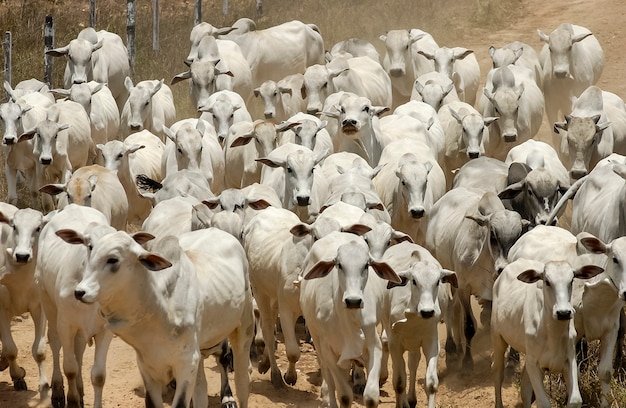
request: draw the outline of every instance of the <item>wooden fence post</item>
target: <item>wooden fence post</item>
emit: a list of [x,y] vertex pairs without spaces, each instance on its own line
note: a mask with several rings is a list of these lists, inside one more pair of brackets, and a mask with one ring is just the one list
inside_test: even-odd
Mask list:
[[47,15],[45,18],[44,32],[44,82],[47,84],[49,88],[53,89],[52,82],[53,57],[49,55],[45,54],[45,52],[54,48],[54,21],[52,15]]
[[202,22],[202,0],[195,0],[194,15],[194,26],[197,25]]
[[155,51],[159,50],[159,0],[153,0],[153,50]]
[[96,28],[96,0],[90,0],[90,27],[94,28],[94,31]]
[[129,55],[129,59],[131,71],[134,75],[135,61],[135,34],[136,14],[135,0],[127,0],[127,46]]
[[[4,79],[11,84],[11,68],[12,64],[11,59],[12,35],[10,31],[5,32],[4,51]],[[7,93],[5,96],[5,101],[8,101],[10,97]]]

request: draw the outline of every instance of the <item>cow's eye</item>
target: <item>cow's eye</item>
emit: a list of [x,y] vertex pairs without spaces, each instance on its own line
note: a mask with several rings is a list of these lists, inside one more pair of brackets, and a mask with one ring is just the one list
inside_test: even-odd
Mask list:
[[615,264],[619,264],[619,260],[615,257],[613,257],[613,263]]
[[110,265],[116,265],[118,263],[118,259],[116,258],[111,257],[106,260],[106,263]]

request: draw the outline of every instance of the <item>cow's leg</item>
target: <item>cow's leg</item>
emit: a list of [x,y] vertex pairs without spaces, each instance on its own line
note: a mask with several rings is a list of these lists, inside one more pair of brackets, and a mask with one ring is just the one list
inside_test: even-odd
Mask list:
[[601,386],[601,407],[610,407],[607,398],[610,394],[611,396],[610,382],[612,375],[612,359],[616,343],[618,339],[617,334],[617,330],[610,330],[609,332],[605,333],[600,340],[599,360],[598,367],[598,375]]
[[493,357],[492,370],[495,394],[495,408],[503,408],[502,393],[502,385],[504,377],[504,356],[506,351],[507,345],[503,338],[499,334],[492,332],[492,341]]
[[144,383],[145,391],[145,408],[163,408],[162,388],[160,384],[149,376],[147,375],[146,370],[143,365],[140,359],[138,357],[137,361],[138,367]]
[[285,383],[291,385],[295,385],[297,380],[297,372],[295,366],[300,357],[300,350],[298,341],[296,337],[295,328],[296,320],[297,316],[292,312],[286,310],[286,306],[281,307],[279,300],[280,321],[283,332],[287,357],[289,362],[289,366],[284,376]]
[[228,372],[229,367],[233,358],[232,351],[227,339],[222,341],[220,353],[214,355],[217,360],[220,373],[221,386],[220,389],[220,399],[222,408],[236,408],[236,403],[229,383]]
[[471,342],[476,332],[476,324],[471,305],[470,293],[463,288],[459,288],[457,293],[462,306],[464,324],[465,352],[462,365],[464,370],[473,370],[473,359],[471,349]]
[[[52,351],[53,363],[53,368],[51,380],[51,403],[54,408],[63,408],[65,405],[65,399],[64,386],[61,368],[60,358],[61,342],[58,332],[57,311],[47,293],[41,292],[41,298],[45,313],[48,320],[48,342]],[[48,390],[42,390],[42,400],[47,399]]]
[[379,402],[380,392],[379,382],[382,353],[382,346],[380,337],[376,329],[376,324],[374,324],[363,326],[367,351],[367,378],[366,385],[363,396],[364,396],[364,405],[367,407],[377,407]]
[[396,340],[393,334],[388,337],[388,342],[389,352],[392,363],[392,382],[395,394],[396,394],[396,408],[408,408],[408,404],[406,401],[406,367],[404,357],[403,358],[404,351],[401,344]]
[[236,390],[240,408],[247,408],[248,404],[250,383],[249,368],[249,358],[248,358],[253,337],[253,329],[254,323],[252,315],[252,309],[246,313],[246,318],[242,319],[242,325],[229,336],[232,348],[234,363],[234,377]]
[[102,403],[103,389],[106,378],[106,360],[110,344],[113,338],[113,334],[107,330],[103,330],[94,337],[95,341],[95,346],[94,363],[91,372],[91,381],[94,391],[94,408],[102,408]]
[[[544,374],[542,369],[538,365],[536,359],[532,359],[526,361],[526,369],[529,380],[532,386],[532,389],[536,397],[537,408],[550,408],[551,406],[549,398],[544,388],[543,383]],[[570,389],[568,386],[568,390]]]
[[417,381],[417,369],[419,365],[421,355],[419,350],[414,352],[408,352],[408,369],[409,373],[408,378],[409,384],[408,397],[408,401],[409,407],[414,408],[416,407],[417,403],[416,387]]
[[[578,368],[575,357],[574,345],[572,343],[568,355],[571,357],[567,360],[563,374],[567,388],[568,399],[567,406],[569,408],[580,408],[582,405],[582,399],[579,388],[578,379]],[[539,406],[539,399],[538,404]]]
[[379,386],[382,387],[386,382],[388,378],[389,374],[388,370],[389,352],[388,336],[386,330],[383,330],[381,334],[382,354],[381,365],[381,369],[379,381]]
[[[437,361],[439,350],[439,343],[435,324],[435,328],[433,332],[434,336],[424,340],[423,349],[427,362],[425,385],[426,392],[428,399],[428,408],[435,408],[435,399],[438,388]],[[416,378],[412,377],[412,384],[416,383]],[[419,352],[416,351],[417,359],[419,363]],[[417,369],[417,364],[415,364],[415,369]]]
[[25,370],[17,364],[16,357],[17,359],[17,347],[11,334],[10,322],[12,317],[8,311],[3,308],[0,308],[0,339],[2,343],[2,358],[7,360],[10,374],[14,385],[14,389],[18,391],[27,390],[26,383],[24,379],[25,375]]
[[204,366],[204,358],[200,358],[198,364],[195,386],[194,389],[192,399],[193,406],[198,406],[203,407],[208,406],[208,398],[207,381]]
[[277,317],[277,305],[269,298],[265,296],[257,296],[257,304],[258,304],[261,316],[261,325],[263,337],[265,341],[264,357],[259,363],[259,372],[264,373],[266,370],[263,362],[266,358],[269,363],[269,367],[271,372],[271,381],[273,386],[279,388],[284,386],[282,375],[276,361],[275,352],[275,337],[274,333]]
[[30,310],[31,316],[34,322],[35,334],[32,349],[32,355],[38,367],[39,375],[38,391],[43,394],[49,387],[48,380],[45,371],[44,363],[46,356],[46,345],[45,336],[46,318],[40,303]]

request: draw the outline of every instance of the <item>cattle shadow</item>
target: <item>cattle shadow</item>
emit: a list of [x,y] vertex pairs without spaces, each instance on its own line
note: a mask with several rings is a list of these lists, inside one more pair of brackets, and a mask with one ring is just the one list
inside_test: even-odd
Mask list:
[[[15,391],[12,382],[0,381],[0,407],[23,408],[29,408],[33,401],[38,401],[38,392],[34,390]],[[36,384],[34,387],[37,388]]]

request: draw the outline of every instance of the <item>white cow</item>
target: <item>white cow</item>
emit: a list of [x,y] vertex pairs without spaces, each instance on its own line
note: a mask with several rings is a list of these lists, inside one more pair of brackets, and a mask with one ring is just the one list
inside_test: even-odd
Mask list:
[[89,117],[90,121],[92,138],[96,144],[101,143],[103,144],[116,138],[118,134],[120,125],[120,113],[115,100],[108,86],[95,81],[91,81],[86,83],[73,84],[69,90],[63,89],[54,89],[53,92],[69,97],[69,99],[82,105]]
[[491,157],[503,160],[510,149],[534,137],[541,127],[544,109],[544,102],[543,93],[532,78],[532,72],[525,68],[512,65],[494,69],[489,72],[487,80],[478,104],[478,110],[486,117],[498,117],[498,121],[490,132],[490,139],[486,154]]
[[[68,230],[60,234],[65,240],[92,248],[83,277],[76,287],[74,296],[87,305],[98,305],[109,328],[123,340],[134,347],[137,357],[138,365],[146,390],[146,404],[163,408],[162,392],[172,380],[177,382],[172,404],[179,407],[202,406],[208,406],[207,386],[203,363],[204,357],[221,351],[223,340],[228,337],[232,346],[235,369],[235,382],[240,407],[246,408],[249,394],[249,354],[254,324],[250,286],[248,278],[248,264],[244,250],[236,239],[221,230],[212,228],[184,234],[178,238],[169,236],[157,239],[152,245],[153,252],[149,252],[140,245],[154,237],[141,232],[131,236],[122,231],[110,231],[101,237],[92,237],[90,229],[86,233]],[[222,399],[222,403],[231,406],[235,401]],[[222,382],[222,395],[228,385]]]
[[479,189],[485,192],[489,191],[498,194],[507,187],[509,166],[500,160],[484,156],[471,160],[466,163],[455,173],[452,185],[452,188],[462,187]]
[[560,145],[559,154],[566,167],[570,167],[570,176],[575,179],[583,177],[602,159],[614,152],[621,154],[626,154],[626,108],[622,99],[614,93],[606,92],[595,86],[590,86],[573,102],[572,111],[565,118],[565,122],[554,122],[553,143],[555,147]]
[[587,87],[596,84],[603,70],[604,64],[604,53],[598,40],[587,28],[569,23],[563,23],[548,35],[539,30],[537,32],[541,40],[546,43],[541,50],[539,58],[543,69],[543,81],[547,119],[550,124],[557,122],[559,111],[565,115],[572,110],[571,98],[579,96]]
[[[476,325],[470,303],[471,294],[478,297],[486,309],[492,298],[493,277],[505,267],[510,248],[528,227],[528,222],[522,219],[518,213],[505,209],[502,203],[495,193],[459,187],[448,191],[433,207],[426,223],[425,247],[437,258],[443,267],[455,271],[457,275],[459,286],[455,295],[461,303],[464,322],[459,322],[464,329],[465,339],[465,352],[463,363],[464,368],[474,367],[471,352],[471,341],[476,331]],[[446,345],[447,355],[453,356],[457,350],[449,330]]]
[[367,368],[368,376],[363,396],[365,405],[376,407],[379,401],[379,379],[381,366],[382,346],[380,337],[376,329],[378,323],[375,287],[367,284],[369,279],[382,279],[399,283],[401,278],[386,264],[371,258],[367,244],[361,237],[346,232],[334,232],[315,242],[304,261],[300,295],[300,305],[316,348],[323,378],[322,389],[323,404],[330,406],[337,406],[337,398],[341,403],[340,407],[346,408],[352,405],[353,393],[348,380],[348,371],[352,363],[356,361]]
[[302,221],[307,222],[318,214],[321,207],[328,197],[329,191],[328,184],[319,166],[319,162],[325,157],[324,153],[316,154],[308,148],[291,143],[287,143],[276,148],[266,157],[255,159],[265,165],[261,174],[261,184],[267,185],[273,188],[281,199],[283,208],[294,211]]
[[367,56],[376,62],[381,63],[380,55],[373,44],[366,40],[358,38],[348,38],[350,39],[339,41],[332,46],[330,51],[325,54],[327,62],[335,58],[341,56],[349,58],[354,57]]
[[[58,101],[47,110],[47,118],[37,124],[35,128],[27,129],[20,137],[20,141],[35,138],[33,152],[37,160],[36,171],[36,181],[35,185],[39,188],[48,183],[66,183],[73,170],[92,163],[95,157],[96,149],[90,134],[89,118],[81,105],[72,101]],[[52,210],[53,204],[49,198],[42,196],[44,212]]]
[[35,329],[32,350],[32,355],[39,369],[39,377],[38,390],[43,394],[45,389],[49,387],[43,364],[46,352],[45,332],[46,320],[41,303],[38,289],[34,279],[38,245],[39,233],[41,229],[47,222],[50,217],[45,217],[38,211],[29,208],[20,210],[9,204],[3,204],[0,208],[0,220],[2,224],[2,265],[0,281],[0,340],[2,344],[2,353],[1,360],[4,367],[8,366],[14,389],[18,391],[28,389],[25,380],[25,370],[17,364],[17,348],[11,333],[11,318],[28,312],[32,317]]
[[[317,27],[294,20],[261,30],[254,29],[235,31],[231,33],[226,37],[239,45],[252,70],[252,81],[253,87],[257,87],[266,80],[270,79],[276,81],[295,73],[303,73],[308,66],[315,64],[322,64],[324,60],[324,46],[322,37]],[[286,65],[285,61],[290,61]]]
[[129,96],[120,113],[121,114],[120,133],[120,138],[122,140],[132,133],[147,129],[159,137],[164,143],[166,140],[164,127],[169,127],[176,121],[176,112],[173,95],[169,87],[163,84],[163,80],[145,80],[133,85],[132,80],[127,76],[124,84],[128,90]]
[[446,75],[437,71],[433,71],[421,75],[416,78],[410,99],[425,102],[437,111],[445,104],[455,101],[461,101],[458,95],[453,81]]
[[273,189],[254,182],[254,184],[241,189],[236,188],[226,189],[217,196],[202,200],[202,204],[214,212],[210,217],[203,217],[207,213],[202,209],[194,207],[194,212],[192,216],[192,228],[193,230],[212,226],[224,230],[242,241],[243,231],[247,224],[257,215],[259,211],[263,210],[270,206],[281,208],[282,204]]
[[[504,204],[509,208],[519,212],[524,219],[530,221],[532,225],[545,224],[560,198],[570,186],[568,172],[560,161],[555,150],[547,143],[530,139],[510,150],[505,163],[509,165],[508,180],[508,186],[499,192],[499,197],[510,202]],[[521,174],[513,175],[519,169],[514,169],[512,163],[523,163]]]
[[130,135],[123,141],[113,140],[103,144],[96,145],[102,154],[104,167],[116,173],[124,188],[129,205],[128,220],[130,224],[142,223],[148,215],[152,207],[151,202],[142,196],[137,189],[136,177],[141,174],[158,181],[162,180],[161,173],[161,162],[165,147],[158,137],[146,129]]
[[418,141],[423,142],[438,161],[442,161],[444,156],[445,144],[445,134],[442,128],[440,133],[436,132],[430,132],[427,124],[411,115],[397,114],[391,114],[380,118],[380,130],[381,128],[380,141],[383,149],[392,142],[400,139],[409,138]]
[[[396,407],[401,408],[407,406],[416,405],[417,399],[415,390],[416,382],[416,373],[422,351],[427,362],[425,385],[429,408],[435,408],[435,395],[438,387],[437,362],[440,346],[437,328],[437,324],[444,319],[450,299],[445,283],[457,287],[457,280],[454,272],[443,269],[437,260],[424,248],[408,242],[404,242],[389,248],[385,253],[382,261],[388,264],[402,280],[401,284],[388,283],[382,315],[383,327],[388,336],[389,350],[392,357],[394,390],[396,394]],[[408,396],[406,392],[406,369],[403,352],[409,351],[409,367],[410,379]]]
[[229,90],[239,93],[247,103],[252,95],[252,71],[238,44],[229,40],[216,39],[212,36],[207,35],[201,38],[196,49],[196,55],[192,58],[194,46],[192,41],[192,50],[185,64],[189,65],[189,70],[175,76],[171,81],[172,85],[187,79],[192,79],[190,84],[192,101],[198,110],[205,104],[208,97],[215,92],[223,90]]
[[114,172],[99,165],[91,165],[79,168],[73,173],[66,183],[58,184],[49,184],[42,187],[41,191],[48,194],[55,195],[66,193],[58,202],[58,208],[62,209],[68,204],[76,204],[91,207],[103,213],[110,224],[116,229],[125,230],[127,221],[129,204],[122,184]]
[[199,45],[203,38],[207,36],[211,36],[216,38],[222,35],[226,35],[235,29],[234,27],[228,27],[218,28],[213,26],[209,23],[205,22],[200,22],[199,24],[195,25],[192,29],[190,33],[190,40],[191,46],[189,54],[185,61],[186,63],[190,63],[198,58],[198,52]]
[[385,43],[386,53],[383,62],[383,66],[390,77],[392,82],[394,93],[394,107],[407,101],[412,94],[416,78],[426,73],[434,70],[434,64],[422,55],[418,54],[419,49],[434,52],[439,46],[430,34],[418,29],[413,29],[409,30],[391,30],[378,38]]
[[504,67],[510,65],[514,65],[527,68],[532,72],[535,81],[540,89],[543,89],[543,70],[539,59],[539,55],[533,47],[521,41],[514,41],[496,49],[493,45],[489,47],[489,54],[492,60],[494,68]]
[[64,87],[68,89],[74,84],[86,83],[93,80],[102,83],[107,83],[116,102],[120,113],[129,94],[124,84],[125,78],[131,74],[127,49],[119,35],[105,30],[96,31],[90,27],[82,30],[75,39],[65,46],[46,51],[46,54],[58,57],[65,55],[68,57],[64,76]]
[[5,89],[13,102],[20,98],[29,93],[37,92],[45,96],[50,102],[54,102],[55,99],[47,84],[35,78],[30,78],[32,79],[23,80],[18,83],[15,87],[15,89],[11,89],[10,84],[5,80]]
[[15,96],[15,100],[0,104],[0,122],[4,130],[2,139],[4,162],[4,172],[7,184],[7,197],[6,201],[12,204],[17,204],[17,173],[21,173],[29,186],[31,198],[31,205],[34,209],[39,207],[38,194],[35,175],[37,159],[33,153],[33,140],[24,140],[19,143],[19,137],[27,130],[35,128],[38,123],[46,119],[47,109],[54,104],[54,101],[47,98],[40,92],[30,92],[18,98],[7,82],[5,82],[5,89],[9,95]]
[[295,332],[296,319],[301,315],[299,300],[299,288],[294,284],[300,272],[301,264],[294,262],[289,264],[290,268],[282,267],[283,257],[289,256],[304,259],[310,245],[300,246],[299,241],[311,241],[311,238],[298,238],[289,231],[301,221],[293,212],[279,208],[267,208],[253,218],[243,230],[243,244],[248,257],[251,283],[255,298],[259,308],[263,338],[265,344],[263,360],[259,364],[259,370],[262,374],[270,368],[272,386],[279,387],[284,384],[276,361],[274,328],[277,317],[280,318],[289,363],[289,367],[284,378],[286,384],[295,385],[297,378],[295,364],[301,355]]
[[437,111],[432,106],[422,101],[412,100],[399,106],[393,111],[393,115],[410,116],[419,120],[423,123],[433,139],[444,141],[445,139],[445,133],[437,114]]
[[302,91],[304,80],[304,76],[301,72],[287,76],[279,81],[268,80],[263,82],[261,85],[253,90],[254,96],[261,99],[264,107],[264,115],[265,119],[271,119],[278,123],[298,113],[306,110],[306,102],[302,95]]
[[626,235],[626,217],[624,205],[626,198],[626,165],[618,163],[597,167],[591,172],[574,197],[573,204],[571,230],[575,235],[581,232],[589,232],[603,241],[608,242],[619,237]]
[[[204,206],[198,198],[191,196],[176,196],[158,202],[145,220],[142,225],[141,230],[156,236],[163,236],[167,235],[178,236],[193,230],[193,212],[196,205],[199,209],[206,208],[206,215],[210,216],[211,212]],[[150,242],[147,247],[152,247]]]
[[[600,356],[598,364],[598,375],[601,385],[601,407],[608,407],[607,399],[610,395],[610,382],[612,370],[612,361],[615,350],[622,309],[626,300],[626,275],[622,267],[626,249],[624,237],[612,240],[607,244],[588,233],[580,233],[576,237],[563,228],[541,226],[533,229],[523,236],[511,249],[510,254],[511,260],[525,258],[546,262],[551,261],[566,261],[575,266],[590,262],[603,267],[606,271],[587,283],[575,281],[572,290],[572,304],[576,313],[573,317],[577,342],[584,338],[588,341],[600,340]],[[587,251],[597,255],[589,259],[590,255],[579,256]]]
[[498,119],[495,117],[484,117],[475,109],[470,105],[464,102],[456,101],[445,105],[438,111],[438,117],[445,133],[445,145],[444,170],[446,175],[447,185],[452,185],[453,171],[460,167],[468,161],[477,158],[486,153],[491,142],[489,137],[490,133],[488,127],[490,125]]
[[203,112],[201,118],[207,121],[213,125],[217,133],[218,141],[222,144],[228,135],[229,129],[233,124],[243,121],[251,122],[252,118],[247,108],[244,100],[238,93],[227,90],[221,90],[210,95],[203,105],[198,108]]
[[268,121],[258,120],[254,122],[246,121],[242,121],[235,123],[230,127],[228,136],[225,141],[224,155],[225,157],[225,184],[227,188],[243,188],[256,182],[260,182],[261,176],[262,165],[255,160],[260,157],[267,157],[275,148],[277,144],[277,136],[275,124]]
[[417,242],[423,242],[423,226],[421,221],[423,217],[429,213],[434,203],[442,197],[446,190],[446,182],[444,173],[435,156],[429,151],[429,146],[417,140],[407,139],[401,139],[387,145],[383,150],[379,164],[382,168],[372,180],[382,203],[390,213],[392,227],[407,234]]
[[340,91],[349,92],[367,98],[375,105],[390,107],[392,102],[391,80],[380,64],[367,57],[357,57],[351,58],[337,57],[325,65],[315,65],[308,68],[304,73],[304,80],[302,90],[302,96],[307,99],[307,113],[314,114],[322,110],[323,103],[330,94]]
[[495,407],[503,408],[501,390],[504,374],[504,355],[508,344],[516,350],[525,353],[525,365],[521,383],[521,392],[524,405],[531,406],[533,393],[539,407],[550,407],[551,404],[543,385],[544,373],[546,369],[563,373],[567,387],[567,406],[572,407],[582,407],[582,400],[578,386],[578,367],[576,363],[575,348],[576,332],[572,319],[575,312],[571,302],[572,298],[572,286],[574,278],[588,279],[602,272],[602,268],[592,265],[575,268],[565,261],[552,261],[544,263],[526,259],[518,259],[504,269],[494,284],[494,297],[491,321],[491,334],[494,351],[493,358],[494,385],[496,398]]
[[[109,226],[106,218],[99,210],[74,204],[70,204],[54,215],[40,233],[35,278],[40,290],[41,299],[48,322],[48,338],[53,357],[53,369],[51,386],[53,406],[62,406],[66,403],[61,368],[60,351],[63,347],[63,370],[68,380],[67,407],[78,408],[83,406],[82,358],[87,343],[95,340],[94,364],[91,371],[92,384],[94,388],[94,407],[102,408],[102,395],[106,374],[106,357],[113,334],[104,328],[105,323],[96,304],[88,305],[80,303],[74,296],[75,286],[83,279],[84,267],[88,259],[88,251],[87,247],[68,245],[55,234],[58,230],[70,228],[77,231],[86,231],[88,225]],[[58,257],[61,252],[64,256]]]
[[334,152],[334,145],[331,137],[329,133],[326,129],[327,121],[321,120],[315,116],[301,112],[290,117],[284,122],[278,125],[276,131],[282,133],[280,140],[280,145],[289,142],[299,144],[312,150],[316,153],[321,153],[326,152],[327,156]]
[[447,76],[454,82],[457,93],[461,100],[471,105],[475,104],[476,97],[480,80],[480,67],[473,51],[469,49],[460,47],[449,48],[447,47],[440,47],[433,51],[421,49],[417,52],[430,60],[434,61],[435,71],[439,72]]
[[174,197],[189,196],[194,197],[199,200],[214,196],[212,191],[205,176],[199,172],[186,169],[182,169],[165,177],[160,183],[141,174],[136,177],[137,187],[142,196],[149,199],[154,206],[160,202]]
[[224,155],[218,141],[213,126],[201,119],[183,119],[173,124],[170,130],[166,128],[166,134],[169,139],[162,157],[162,174],[167,176],[183,169],[199,172],[205,176],[214,193],[218,193],[224,189]]
[[332,138],[335,152],[344,151],[357,154],[366,160],[371,167],[377,165],[382,151],[381,136],[382,132],[379,121],[378,116],[387,111],[389,107],[373,105],[369,99],[347,92],[342,94],[334,93],[328,99],[335,95],[337,99],[336,104],[331,107],[334,111],[324,111],[325,117],[336,119],[339,123],[339,129],[337,133],[329,132]]

